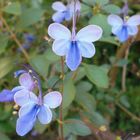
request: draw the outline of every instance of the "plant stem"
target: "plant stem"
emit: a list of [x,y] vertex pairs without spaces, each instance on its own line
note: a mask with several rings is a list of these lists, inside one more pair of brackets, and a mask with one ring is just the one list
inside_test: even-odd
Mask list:
[[[126,90],[126,78],[127,68],[127,64],[123,66],[122,75],[122,91],[125,92]],[[130,47],[130,45],[126,50],[124,59],[125,57],[126,61],[128,58]]]
[[118,102],[116,102],[116,105],[121,109],[132,118],[132,119],[137,121],[140,122],[140,118],[135,115],[128,110],[124,107]]
[[60,107],[59,120],[60,120],[59,124],[60,130],[60,137],[59,135],[60,139],[60,140],[64,140],[63,127],[63,99],[64,85],[64,59],[65,58],[61,57],[61,66],[62,70],[61,74],[62,82],[61,88],[60,91],[61,89],[62,99],[62,103]]
[[19,41],[16,36],[12,31],[6,21],[3,17],[1,13],[0,15],[0,19],[5,26],[7,30],[11,35],[13,39],[21,50],[25,57],[28,62],[29,62],[29,56],[25,49],[24,49]]

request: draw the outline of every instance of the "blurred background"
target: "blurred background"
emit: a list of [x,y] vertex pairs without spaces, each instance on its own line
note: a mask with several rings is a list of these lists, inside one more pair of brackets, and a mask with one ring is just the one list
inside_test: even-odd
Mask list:
[[[63,106],[64,130],[65,140],[129,140],[138,137],[140,133],[140,50],[140,32],[133,38],[128,39],[125,43],[121,43],[111,34],[111,27],[107,22],[107,18],[111,13],[120,15],[125,1],[121,0],[81,0],[81,11],[80,16],[77,22],[77,28],[78,30],[89,24],[93,24],[101,26],[103,30],[103,37],[95,44],[96,48],[96,55],[90,59],[83,59],[83,62],[76,72],[71,72],[65,65],[64,70],[65,74],[64,85],[64,101]],[[0,92],[4,89],[11,89],[19,84],[18,79],[14,77],[14,72],[23,68],[20,64],[30,64],[37,72],[41,79],[44,95],[49,89],[58,90],[62,83],[61,76],[61,66],[60,57],[53,53],[51,48],[52,42],[47,33],[47,28],[52,22],[52,16],[55,11],[51,8],[52,4],[56,0],[0,0]],[[58,129],[59,121],[56,120],[59,110],[55,109],[54,121],[48,125],[42,125],[38,123],[30,133],[24,137],[19,137],[15,131],[17,115],[17,110],[14,109],[14,102],[2,102],[0,105],[0,140],[57,140],[59,131]],[[140,13],[140,0],[128,0],[129,12],[130,16]],[[126,82],[124,88],[122,81],[122,71],[125,66],[127,70],[125,78]],[[65,21],[62,23],[71,29],[72,21]],[[129,54],[126,56],[126,51],[129,46]],[[62,0],[65,5],[68,1]]]

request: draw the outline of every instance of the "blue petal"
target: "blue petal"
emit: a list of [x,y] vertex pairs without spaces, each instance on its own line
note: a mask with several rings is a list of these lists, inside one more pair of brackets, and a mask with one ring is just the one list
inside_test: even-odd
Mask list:
[[14,73],[14,77],[16,78],[22,74],[27,72],[24,70],[19,70],[15,72]]
[[128,33],[129,35],[133,35],[132,36],[137,34],[138,32],[138,27],[136,26],[129,26],[127,27]]
[[35,105],[30,112],[29,112],[25,115],[24,115],[19,118],[18,118],[16,126],[16,131],[18,134],[18,135],[22,136],[26,135],[29,131],[31,131],[35,123],[37,114],[39,110],[39,106],[37,106]]
[[72,16],[71,12],[68,10],[64,12],[65,14],[65,20],[69,21],[70,19],[71,21]]
[[60,56],[65,56],[67,54],[69,45],[70,45],[70,41],[68,40],[61,39],[59,40],[55,40],[53,43],[52,49],[54,53],[55,53]]
[[62,100],[62,96],[60,92],[56,91],[52,91],[54,92],[49,92],[48,94],[44,96],[44,101],[43,99],[44,104],[50,108],[55,108],[61,105]]
[[63,22],[63,21],[65,18],[65,13],[61,12],[57,12],[53,14],[52,18],[54,22],[59,23]]
[[102,28],[96,25],[89,25],[83,28],[77,33],[76,38],[78,41],[91,42],[89,43],[99,40],[102,36],[103,31]]
[[66,6],[61,2],[57,1],[58,2],[54,2],[52,5],[52,8],[56,11],[57,11],[61,12],[66,10]]
[[21,90],[17,92],[16,93],[14,96],[14,100],[16,103],[17,104],[20,106],[22,106],[29,103],[37,103],[38,102],[38,98],[37,97],[34,93],[29,91],[25,89]]
[[108,20],[107,18],[109,24],[114,27],[118,26],[122,26],[123,24],[123,20],[117,15],[112,14],[108,16]]
[[127,27],[125,26],[123,26],[116,34],[120,41],[122,42],[126,41],[129,37]]
[[43,105],[40,107],[40,110],[38,114],[38,118],[40,122],[40,123],[45,124],[47,124],[51,122],[52,118],[52,112],[51,111],[47,106]]
[[27,89],[32,91],[34,89],[35,85],[33,80],[31,76],[29,75],[31,74],[25,73],[23,74],[19,77],[19,81],[20,85],[25,87]]
[[80,42],[79,40],[78,45],[78,46],[83,57],[88,58],[90,58],[94,56],[95,54],[95,48],[93,44],[88,42]]
[[36,104],[32,102],[30,102],[26,104],[21,107],[18,113],[19,115],[19,117],[21,117],[27,114],[33,109]]
[[131,17],[130,17],[127,22],[127,25],[130,26],[136,26],[140,25],[140,15],[135,15]]
[[15,93],[9,90],[5,89],[1,92],[0,93],[0,102],[10,102],[14,101],[14,95]]
[[73,71],[77,69],[80,64],[82,59],[80,51],[78,47],[78,45],[76,41],[72,41],[70,46],[69,47],[68,54],[67,52],[66,59],[66,63],[69,68]]
[[63,25],[58,23],[52,23],[50,26],[49,24],[48,31],[49,36],[56,40],[65,39],[66,40],[70,40],[71,38],[71,33],[69,29]]

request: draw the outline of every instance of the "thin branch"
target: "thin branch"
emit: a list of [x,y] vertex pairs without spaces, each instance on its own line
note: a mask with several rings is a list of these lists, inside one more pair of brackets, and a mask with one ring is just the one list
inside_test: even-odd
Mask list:
[[[127,69],[127,65],[126,63],[123,67],[122,74],[122,91],[125,92],[126,90],[126,79]],[[126,61],[128,58],[130,47],[130,45],[126,50],[124,59],[125,57]]]
[[0,13],[0,19],[5,26],[7,30],[11,35],[13,39],[21,50],[25,57],[28,62],[29,62],[29,56],[25,49],[24,49],[19,41],[16,36],[10,28],[6,21]]
[[61,57],[61,63],[62,73],[61,71],[62,84],[60,89],[62,96],[62,103],[60,107],[59,119],[60,119],[59,123],[60,129],[60,140],[64,140],[63,127],[63,99],[64,85],[64,59],[65,58]]
[[140,121],[140,117],[138,117],[134,114],[132,113],[123,106],[118,102],[116,102],[116,105],[127,114],[134,120],[138,121],[139,123]]

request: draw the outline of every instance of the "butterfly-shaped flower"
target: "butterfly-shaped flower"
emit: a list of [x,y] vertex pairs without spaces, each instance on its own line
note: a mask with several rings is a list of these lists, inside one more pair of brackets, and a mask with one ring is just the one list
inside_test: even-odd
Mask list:
[[101,38],[102,34],[102,29],[98,26],[94,25],[90,25],[85,27],[82,29],[76,34],[73,31],[71,35],[71,33],[70,30],[61,24],[57,23],[54,23],[49,26],[48,31],[49,36],[51,36],[54,40],[54,42],[52,48],[55,53],[60,56],[66,56],[66,63],[69,68],[73,71],[77,69],[80,64],[82,60],[82,56],[86,58],[91,58],[95,53],[95,48],[92,42],[96,41]]
[[117,36],[120,41],[123,42],[127,40],[130,36],[133,36],[137,34],[138,32],[138,27],[136,26],[140,25],[140,15],[135,15],[131,17],[127,18],[129,17],[125,17],[124,19],[121,18],[117,15],[109,15],[108,18],[108,22],[112,27],[112,33]]
[[17,86],[11,90],[5,89],[1,92],[0,93],[0,102],[12,102],[14,101],[14,97],[15,93],[19,91],[25,89],[23,90],[27,90],[32,91],[35,87],[35,83],[30,75],[30,74],[23,70],[19,70],[21,71],[17,71],[15,74],[15,78],[16,77],[19,75],[20,75],[19,80],[20,86]]
[[71,20],[72,16],[70,9],[68,5],[66,6],[61,2],[55,2],[52,4],[52,8],[57,12],[53,14],[55,15],[52,16],[53,21],[56,22],[60,23],[64,21],[64,20],[68,21]]
[[20,86],[18,86],[12,89],[12,91],[22,90],[25,89],[31,91],[36,87],[35,81],[33,79],[30,74],[26,72],[26,73],[21,74],[19,78],[19,82]]
[[57,107],[61,104],[62,100],[62,98],[61,93],[57,92],[58,91],[51,92],[44,96],[44,97],[41,102],[39,97],[36,96],[33,92],[25,90],[21,90],[23,91],[19,91],[15,94],[14,99],[17,105],[21,106],[21,107],[19,111],[19,117],[17,121],[16,130],[18,134],[18,135],[23,136],[27,134],[28,132],[32,130],[33,126],[34,126],[37,119],[38,119],[41,124],[47,124],[51,122],[52,118],[52,113],[50,109],[53,109]]

